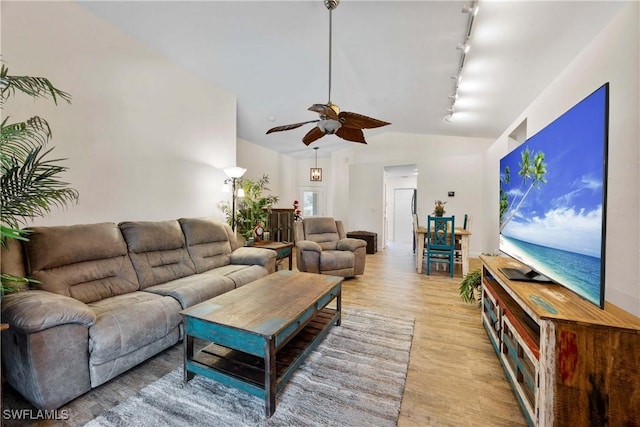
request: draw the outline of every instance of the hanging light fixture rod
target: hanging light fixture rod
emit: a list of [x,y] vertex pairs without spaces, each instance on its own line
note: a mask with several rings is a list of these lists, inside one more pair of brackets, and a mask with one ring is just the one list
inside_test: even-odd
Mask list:
[[329,63],[328,94],[328,105],[332,105],[331,100],[332,73],[332,11],[339,5],[339,0],[324,0],[325,7],[329,10],[329,58],[328,65]]

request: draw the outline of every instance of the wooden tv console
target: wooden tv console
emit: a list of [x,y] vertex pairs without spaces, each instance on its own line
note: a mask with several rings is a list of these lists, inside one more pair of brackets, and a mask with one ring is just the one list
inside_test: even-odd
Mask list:
[[640,426],[640,319],[612,304],[606,303],[604,311],[560,285],[510,281],[499,270],[505,267],[523,267],[517,261],[504,257],[482,256],[482,321],[492,344],[502,364],[529,426]]

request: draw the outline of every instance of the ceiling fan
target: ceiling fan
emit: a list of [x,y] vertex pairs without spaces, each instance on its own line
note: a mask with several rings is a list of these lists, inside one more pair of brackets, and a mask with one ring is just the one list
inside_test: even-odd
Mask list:
[[329,11],[329,91],[328,102],[324,104],[315,103],[307,110],[316,112],[320,115],[319,119],[280,126],[269,129],[266,133],[270,133],[295,129],[309,123],[316,123],[316,126],[312,129],[303,137],[302,142],[307,146],[327,134],[334,134],[339,137],[348,141],[367,144],[362,129],[375,128],[391,124],[390,123],[356,113],[344,111],[340,111],[339,107],[331,102],[331,77],[332,25],[332,12],[338,5],[340,0],[324,0],[324,4]]

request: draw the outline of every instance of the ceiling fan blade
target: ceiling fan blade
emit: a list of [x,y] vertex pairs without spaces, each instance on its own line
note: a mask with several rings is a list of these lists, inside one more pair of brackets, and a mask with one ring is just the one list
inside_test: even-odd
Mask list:
[[310,144],[325,135],[325,133],[316,126],[307,133],[303,138],[303,143],[308,146]]
[[349,141],[367,144],[364,137],[362,130],[343,126],[336,131],[335,135],[341,138]]
[[348,128],[361,129],[375,128],[385,126],[391,124],[391,123],[369,117],[356,113],[343,111],[339,115],[339,119],[343,126]]
[[328,105],[324,104],[313,104],[312,106],[308,108],[309,111],[313,111],[325,116],[330,119],[337,120],[338,120],[338,115],[335,110]]
[[266,133],[267,134],[274,132],[285,131],[293,129],[295,129],[309,123],[316,123],[320,120],[310,120],[312,121],[308,121],[292,124],[280,126],[269,129]]

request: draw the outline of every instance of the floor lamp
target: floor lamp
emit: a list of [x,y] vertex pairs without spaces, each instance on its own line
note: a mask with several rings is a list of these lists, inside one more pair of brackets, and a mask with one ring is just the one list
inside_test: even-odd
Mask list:
[[246,171],[246,168],[236,167],[225,168],[224,171],[229,178],[224,181],[227,186],[230,182],[232,185],[232,208],[231,212],[232,216],[231,225],[232,231],[236,232],[235,231],[236,219],[236,212],[235,205],[236,197],[244,197],[244,190],[241,188],[237,189],[237,184],[240,179]]

